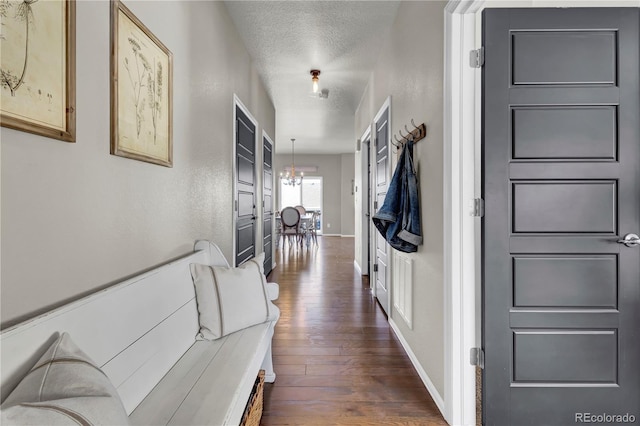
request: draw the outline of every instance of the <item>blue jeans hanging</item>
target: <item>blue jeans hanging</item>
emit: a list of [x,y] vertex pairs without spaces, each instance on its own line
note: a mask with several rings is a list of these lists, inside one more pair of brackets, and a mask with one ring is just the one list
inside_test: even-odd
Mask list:
[[413,141],[408,141],[404,146],[397,164],[383,204],[373,217],[373,223],[389,244],[394,248],[403,252],[417,252],[417,246],[422,244],[418,183],[413,162]]

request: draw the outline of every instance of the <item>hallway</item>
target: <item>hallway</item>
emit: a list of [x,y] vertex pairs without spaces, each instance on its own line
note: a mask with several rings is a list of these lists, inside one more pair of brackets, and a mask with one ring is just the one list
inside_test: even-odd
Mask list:
[[300,424],[401,425],[442,425],[446,424],[380,309],[372,298],[366,281],[355,272],[353,262],[354,238],[320,237],[315,248],[279,248],[276,252],[276,267],[267,280],[280,283],[280,296],[276,303],[281,310],[281,317],[276,327],[273,343],[273,360],[277,378],[275,384],[266,384],[262,425]]

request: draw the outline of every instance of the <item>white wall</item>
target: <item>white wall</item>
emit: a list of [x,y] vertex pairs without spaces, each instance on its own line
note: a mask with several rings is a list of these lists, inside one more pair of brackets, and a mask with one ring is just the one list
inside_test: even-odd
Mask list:
[[1,318],[3,327],[192,250],[194,240],[203,238],[218,242],[227,258],[232,259],[232,199],[233,93],[237,94],[255,117],[270,136],[275,137],[275,110],[228,15],[223,2],[156,1],[124,2],[173,53],[174,167],[169,168],[109,155],[109,64],[110,2],[102,1],[77,1],[77,143],[71,144],[3,128],[1,152],[2,287]]
[[[317,172],[305,172],[304,176],[321,176],[323,180],[323,211],[321,215],[323,235],[353,235],[353,224],[354,210],[350,187],[353,176],[353,166],[354,158],[353,154],[331,154],[327,155],[317,154],[303,154],[295,156],[295,163],[296,167],[305,166],[317,166]],[[279,174],[286,167],[291,165],[291,154],[279,154],[274,156],[274,174],[276,178],[276,206],[279,206]]]
[[[427,127],[427,137],[415,144],[414,157],[418,171],[420,189],[422,229],[424,240],[417,253],[409,255],[414,261],[413,329],[409,329],[394,308],[391,312],[391,318],[396,324],[417,360],[440,396],[444,396],[444,340],[443,295],[443,197],[442,193],[443,179],[443,13],[445,2],[430,1],[426,2],[401,2],[396,20],[387,41],[382,47],[378,62],[356,114],[354,136],[359,139],[387,97],[391,95],[391,132],[396,133],[401,129],[405,134],[404,125],[410,126],[411,118],[418,124],[424,122]],[[360,173],[362,161],[361,152],[356,153],[356,185],[361,187]],[[362,227],[356,224],[356,247],[361,246]],[[356,202],[359,207],[365,197],[363,193]],[[394,152],[392,160],[398,159]]]

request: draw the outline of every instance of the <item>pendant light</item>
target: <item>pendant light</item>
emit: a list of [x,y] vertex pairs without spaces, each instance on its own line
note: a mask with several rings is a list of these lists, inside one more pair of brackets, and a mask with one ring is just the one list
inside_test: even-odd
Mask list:
[[292,186],[297,185],[301,185],[303,178],[303,173],[301,172],[299,177],[296,176],[294,158],[294,143],[295,139],[293,138],[291,139],[292,145],[292,156],[291,171],[286,173],[285,176],[281,171],[280,178],[283,184]]

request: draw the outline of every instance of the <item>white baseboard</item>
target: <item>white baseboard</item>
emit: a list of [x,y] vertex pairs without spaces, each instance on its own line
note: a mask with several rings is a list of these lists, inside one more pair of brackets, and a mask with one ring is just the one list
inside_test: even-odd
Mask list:
[[411,349],[408,343],[403,336],[393,319],[389,317],[389,324],[401,343],[412,363],[426,387],[433,400],[443,416],[445,418],[445,405],[444,400],[427,374],[418,361],[417,358]]
[[322,236],[327,237],[339,237],[342,235],[338,234],[328,234],[324,233],[323,235],[322,233]]
[[352,235],[346,234],[348,235],[340,234],[340,237],[345,238],[345,237],[350,238],[354,238],[355,236],[356,235]]
[[359,275],[362,275],[362,271],[360,266],[357,261],[357,260],[354,259],[354,266],[356,269]]

